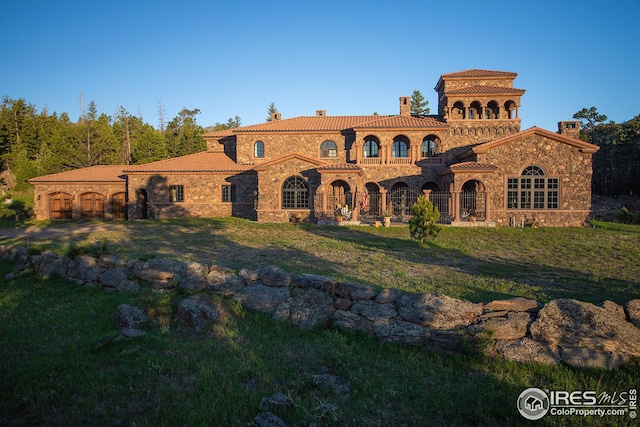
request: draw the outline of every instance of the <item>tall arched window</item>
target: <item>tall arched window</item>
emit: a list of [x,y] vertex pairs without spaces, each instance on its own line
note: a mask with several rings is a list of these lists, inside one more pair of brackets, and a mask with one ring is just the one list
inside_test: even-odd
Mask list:
[[543,169],[537,166],[533,165],[525,168],[520,177],[508,178],[507,185],[507,209],[557,209],[559,206],[559,178],[555,178],[547,177]]
[[375,158],[379,157],[379,144],[376,139],[372,137],[368,137],[365,141],[363,149],[363,153],[365,158]]
[[392,158],[404,158],[408,157],[408,145],[406,141],[402,138],[399,137],[394,140],[392,147]]
[[337,155],[337,147],[336,143],[330,140],[329,140],[322,142],[320,149],[320,157],[336,157]]
[[257,158],[263,158],[264,156],[264,143],[261,141],[256,141],[254,145],[254,157]]
[[282,209],[309,209],[309,195],[308,186],[305,180],[300,177],[295,176],[289,178],[283,183],[282,192]]
[[431,135],[424,138],[421,148],[421,158],[434,157],[437,153],[437,137]]

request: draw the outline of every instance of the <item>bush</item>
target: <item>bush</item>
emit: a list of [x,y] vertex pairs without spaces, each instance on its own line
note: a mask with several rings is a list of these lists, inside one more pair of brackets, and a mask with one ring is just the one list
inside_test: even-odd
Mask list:
[[640,213],[635,213],[631,211],[625,207],[622,207],[617,214],[617,218],[619,222],[626,224],[640,224]]
[[420,196],[412,208],[412,212],[413,216],[409,222],[409,229],[411,238],[417,240],[422,244],[427,240],[436,237],[439,232],[441,227],[437,223],[440,218],[440,214],[437,208],[424,196]]

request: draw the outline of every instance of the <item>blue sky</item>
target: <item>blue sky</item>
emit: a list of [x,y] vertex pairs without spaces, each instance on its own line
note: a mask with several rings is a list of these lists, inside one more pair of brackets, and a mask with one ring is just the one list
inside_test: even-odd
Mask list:
[[120,106],[157,127],[159,105],[161,101],[169,121],[184,107],[202,110],[196,121],[204,127],[238,115],[244,125],[264,122],[269,104],[273,101],[284,118],[313,114],[322,108],[330,115],[398,114],[400,96],[408,96],[418,88],[436,112],[437,104],[434,88],[440,74],[474,68],[518,72],[515,86],[526,90],[520,111],[523,129],[534,125],[557,131],[557,121],[570,119],[580,108],[593,106],[617,123],[639,115],[640,37],[640,0],[572,1],[565,0],[453,1],[300,0],[296,1],[100,0],[0,0],[0,96],[23,98],[40,109],[68,113],[74,121],[80,114],[80,92],[86,103],[95,101],[99,111],[112,115]]

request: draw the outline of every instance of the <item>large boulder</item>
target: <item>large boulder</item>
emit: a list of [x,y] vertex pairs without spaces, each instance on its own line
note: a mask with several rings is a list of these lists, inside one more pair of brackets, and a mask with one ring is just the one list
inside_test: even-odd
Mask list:
[[197,295],[191,298],[184,299],[179,303],[176,315],[177,319],[197,331],[199,331],[209,322],[215,322],[219,317],[219,313],[209,300],[201,296]]
[[358,301],[354,302],[350,309],[351,312],[362,316],[371,321],[384,321],[396,317],[398,314],[394,304],[379,304],[369,300],[365,300],[363,301]]
[[175,279],[179,288],[187,292],[193,293],[201,291],[205,289],[207,282],[207,277],[209,270],[208,266],[197,262],[187,262],[179,266],[182,267],[176,272]]
[[277,266],[271,265],[266,267],[265,267],[258,270],[258,280],[267,286],[272,287],[287,287],[291,284],[292,280],[292,275],[287,272],[279,267]]
[[428,326],[433,329],[450,330],[465,327],[476,321],[478,317],[483,311],[482,307],[478,304],[456,299],[443,295],[404,293],[396,302],[398,312],[403,319],[416,324]]
[[291,289],[287,287],[272,287],[258,284],[244,287],[234,294],[233,299],[249,309],[273,315],[276,310],[281,303],[291,296]]
[[212,266],[206,278],[206,284],[207,290],[216,293],[231,295],[245,286],[246,283],[244,279],[232,272],[232,270],[225,268],[216,266]]
[[371,322],[374,334],[380,339],[388,342],[410,344],[420,344],[425,343],[431,340],[433,335],[432,330],[428,327],[398,319],[391,319],[386,321]]
[[117,309],[115,322],[118,329],[138,329],[150,320],[146,313],[141,308],[127,304],[121,304]]
[[559,348],[562,360],[574,366],[585,366],[608,367],[617,366],[632,357],[640,357],[640,330],[631,323],[623,319],[614,311],[588,303],[570,299],[558,299],[550,302],[540,311],[537,319],[530,327],[531,336],[535,340],[553,347]]
[[279,305],[273,317],[277,320],[282,321],[288,321],[294,326],[305,330],[309,330],[317,326],[323,326],[327,324],[334,312],[333,301],[331,297],[325,293],[316,289],[311,288],[292,298],[288,298]]
[[496,344],[497,353],[504,357],[505,359],[517,362],[528,363],[535,363],[547,365],[556,365],[560,360],[560,356],[558,352],[528,337],[525,337],[520,339],[499,341]]
[[495,340],[513,340],[525,337],[527,335],[528,327],[532,320],[531,316],[528,312],[506,312],[505,316],[490,317],[471,326],[467,329],[473,334],[480,332],[484,332],[489,333],[491,338]]
[[495,300],[483,305],[483,309],[487,311],[503,311],[526,312],[538,312],[542,305],[538,301],[516,296],[515,298],[500,300]]

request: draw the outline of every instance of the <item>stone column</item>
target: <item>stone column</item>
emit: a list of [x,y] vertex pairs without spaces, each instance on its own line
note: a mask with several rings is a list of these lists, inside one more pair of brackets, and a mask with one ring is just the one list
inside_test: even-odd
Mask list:
[[454,221],[459,222],[460,220],[460,192],[454,191],[453,194],[453,199],[454,217]]
[[383,216],[387,209],[387,190],[385,189],[381,189],[380,192],[381,197],[380,200],[382,211],[382,215],[383,213]]
[[489,222],[491,220],[490,215],[490,192],[486,191],[485,194],[485,222]]

